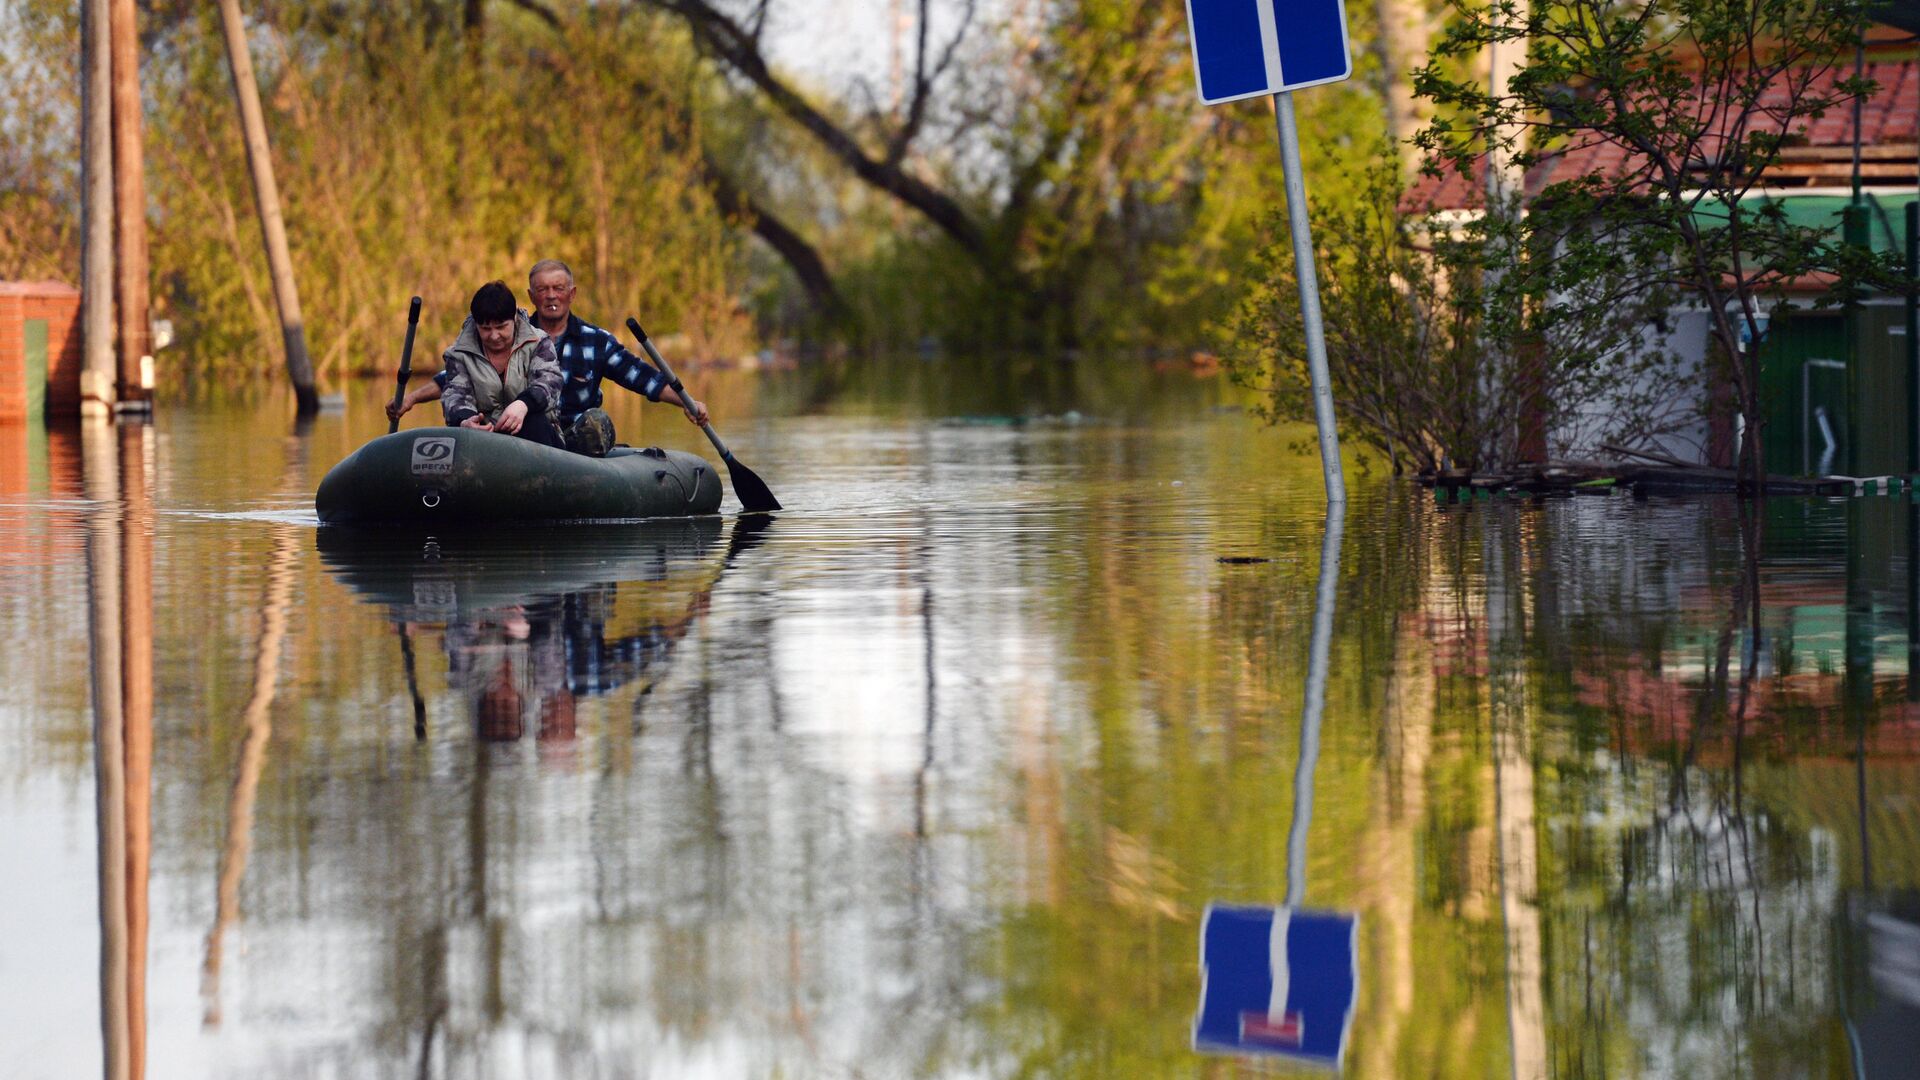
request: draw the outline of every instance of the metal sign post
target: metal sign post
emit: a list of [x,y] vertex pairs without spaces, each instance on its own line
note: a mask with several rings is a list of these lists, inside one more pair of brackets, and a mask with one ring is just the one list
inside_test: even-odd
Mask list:
[[1310,231],[1291,92],[1283,92],[1273,96],[1284,177],[1284,189],[1295,261],[1316,426],[1323,465],[1323,476],[1328,504],[1344,504],[1346,495],[1326,352],[1313,244]]
[[1285,181],[1285,193],[1327,499],[1330,505],[1344,505],[1346,497],[1328,369],[1317,280],[1291,91],[1351,77],[1352,65],[1343,0],[1186,0],[1199,95],[1209,105],[1272,94]]

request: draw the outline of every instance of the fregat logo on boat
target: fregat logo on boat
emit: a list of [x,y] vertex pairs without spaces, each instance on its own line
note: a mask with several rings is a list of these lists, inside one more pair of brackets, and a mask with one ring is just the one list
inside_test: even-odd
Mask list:
[[415,440],[412,445],[411,462],[411,471],[414,476],[431,475],[447,475],[451,473],[455,447],[455,439],[448,437],[422,437]]

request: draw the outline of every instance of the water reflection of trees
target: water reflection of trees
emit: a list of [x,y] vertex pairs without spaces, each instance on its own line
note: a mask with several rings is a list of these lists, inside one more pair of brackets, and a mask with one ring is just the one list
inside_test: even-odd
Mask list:
[[[1542,913],[1547,923],[1546,989],[1554,1070],[1566,1074],[1718,1075],[1756,1069],[1819,1072],[1851,1067],[1844,1032],[1861,980],[1834,963],[1861,939],[1857,905],[1875,903],[1860,874],[1868,822],[1865,779],[1905,742],[1906,717],[1877,710],[1872,651],[1859,643],[1905,631],[1889,567],[1864,572],[1858,552],[1887,543],[1905,524],[1872,504],[1820,505],[1797,501],[1633,506],[1644,527],[1618,529],[1619,501],[1610,500],[1539,516],[1541,565],[1530,581],[1537,626],[1521,666],[1546,714],[1540,756]],[[1858,767],[1859,813],[1810,821],[1800,780],[1838,758]]]
[[[1194,933],[1205,900],[1281,897],[1320,508],[1258,491],[1246,500],[1170,496],[1164,461],[1230,478],[1243,464],[1228,451],[1152,433],[1074,440],[930,427],[889,433],[883,454],[926,475],[880,477],[933,493],[977,479],[1001,501],[783,519],[760,554],[730,556],[732,533],[602,544],[587,572],[523,560],[544,583],[493,582],[454,552],[423,568],[420,544],[326,569],[289,554],[279,525],[183,541],[157,583],[160,774],[156,866],[194,932],[222,943],[215,1013],[236,1060],[271,1071],[481,1073],[511,1052],[558,1073],[646,1056],[667,1071],[1150,1075],[1191,1072]],[[1346,538],[1305,902],[1361,910],[1362,1004],[1348,1065],[1356,1075],[1486,1075],[1527,1061],[1515,1029],[1536,1025],[1548,1072],[1571,1074],[1843,1069],[1840,1026],[1881,1006],[1860,915],[1899,910],[1890,893],[1920,882],[1920,823],[1894,799],[1916,776],[1896,622],[1905,612],[1898,539],[1847,508],[1768,520],[1752,609],[1737,514],[1714,505],[1585,500],[1539,507],[1432,507],[1401,492],[1357,500]],[[529,638],[596,624],[615,684],[579,700],[573,743],[486,742],[448,675],[448,622],[525,621]],[[1035,505],[1036,477],[1072,476],[1090,453],[1110,475],[1066,509]],[[396,620],[411,628],[426,735],[417,740]],[[267,647],[281,599],[289,606],[278,664]],[[1538,988],[1537,1019],[1508,990],[1523,982]],[[298,1067],[251,1038],[298,1048]]]
[[[1254,517],[1251,535],[1208,523],[1176,529],[1157,500],[1129,493],[1101,503],[1090,524],[1099,539],[1063,550],[1042,577],[1061,601],[1054,610],[1080,701],[1013,745],[1017,802],[1046,814],[1019,827],[1048,838],[1044,847],[1009,839],[1046,863],[1025,876],[988,964],[1007,988],[975,1011],[1000,1049],[993,1072],[1099,1076],[1154,1075],[1190,1067],[1197,918],[1206,902],[1278,903],[1287,891],[1288,794],[1294,787],[1323,519],[1313,504],[1288,505]],[[1369,774],[1354,765],[1372,754],[1384,695],[1378,671],[1393,667],[1399,618],[1418,594],[1423,553],[1397,527],[1406,505],[1368,499],[1356,503],[1346,526],[1313,825],[1307,838],[1306,906],[1348,906],[1356,874],[1349,837],[1367,811]],[[1149,469],[1157,448],[1142,444],[1138,463],[1109,463],[1120,474]],[[1271,560],[1222,564],[1221,555]],[[1363,994],[1374,969],[1363,959]]]
[[91,504],[86,525],[90,688],[92,692],[100,928],[100,1014],[103,1072],[111,1080],[143,1077],[146,1069],[149,888],[152,842],[153,689],[152,486],[147,454],[152,431],[144,424],[110,425],[90,422],[81,431],[85,491]]
[[[672,675],[675,648],[693,632],[730,567],[755,542],[762,521],[737,521],[717,565],[711,556],[723,526],[708,520],[552,535],[433,539],[322,534],[322,554],[337,578],[425,642],[440,637],[446,694],[427,688],[433,745],[470,757],[462,790],[443,804],[403,806],[402,815],[426,814],[424,823],[386,822],[397,834],[375,862],[382,876],[353,890],[400,897],[383,981],[393,1010],[377,1029],[376,1054],[459,1074],[486,1059],[509,1030],[554,1062],[587,1061],[604,1053],[587,1034],[632,991],[632,976],[665,958],[636,955],[628,938],[676,908],[677,898],[648,903],[664,886],[657,868],[672,865],[674,887],[698,881],[697,860],[667,853],[677,844],[724,852],[724,836],[695,812],[696,839],[665,840],[652,824],[658,805],[699,806],[702,800],[682,798],[679,785],[711,783],[711,763],[697,754],[657,756],[676,762],[663,785],[630,791],[635,772],[651,760],[645,704],[655,684]],[[628,688],[632,722],[611,724],[589,750],[576,747],[576,704]],[[687,721],[693,749],[712,738],[703,700],[712,680],[701,677],[686,707],[672,710]],[[531,735],[547,767],[529,776],[511,752],[521,734]],[[426,866],[405,849],[410,833],[437,855]],[[583,821],[575,797],[586,799],[586,834],[561,834],[558,823]]]

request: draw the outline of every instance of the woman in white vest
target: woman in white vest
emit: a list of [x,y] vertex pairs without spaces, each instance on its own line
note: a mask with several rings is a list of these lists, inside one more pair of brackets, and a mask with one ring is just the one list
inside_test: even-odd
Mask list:
[[551,338],[518,309],[512,291],[500,280],[483,285],[472,297],[469,317],[455,343],[442,355],[448,377],[441,401],[447,424],[517,436],[558,448],[564,448],[558,425],[559,396],[564,379]]

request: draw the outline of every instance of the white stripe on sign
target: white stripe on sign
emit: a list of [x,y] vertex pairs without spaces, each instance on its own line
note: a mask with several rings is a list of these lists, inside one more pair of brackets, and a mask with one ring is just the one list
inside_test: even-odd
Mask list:
[[1290,991],[1290,966],[1288,960],[1287,945],[1291,919],[1291,908],[1279,907],[1274,910],[1269,942],[1269,969],[1271,974],[1272,986],[1268,1008],[1268,1018],[1277,1025],[1284,1022],[1287,1002]]
[[1257,0],[1256,8],[1269,86],[1278,87],[1286,84],[1283,76],[1277,28],[1277,22],[1273,0]]

